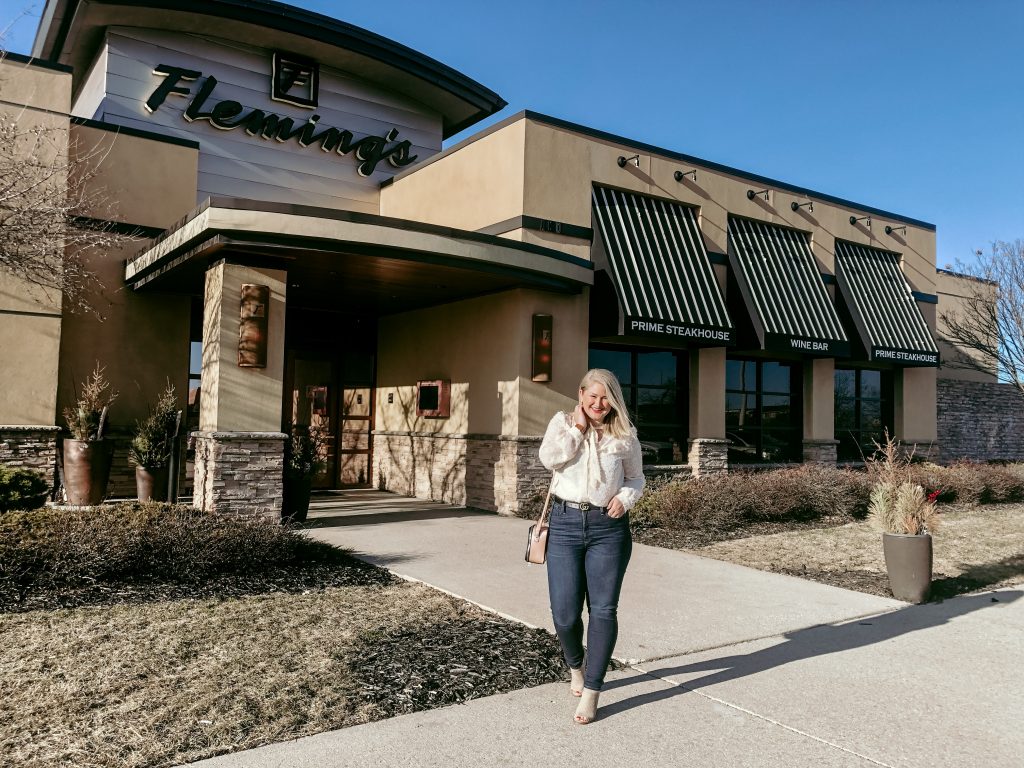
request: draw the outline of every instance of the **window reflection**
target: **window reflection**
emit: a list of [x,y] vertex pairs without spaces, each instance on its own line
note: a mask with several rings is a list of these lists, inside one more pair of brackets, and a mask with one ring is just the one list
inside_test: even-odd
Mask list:
[[839,440],[838,453],[839,460],[860,460],[873,454],[876,442],[881,443],[884,439],[884,432],[892,417],[892,375],[887,372],[873,370],[835,369],[835,436]]
[[604,367],[615,373],[623,387],[623,395],[637,428],[645,464],[681,464],[686,462],[688,430],[687,351],[653,351],[627,350],[604,347],[596,347],[589,350],[589,367]]
[[728,359],[726,369],[726,430],[730,445],[729,451],[730,461],[738,463],[795,461],[801,457],[799,410],[793,405],[800,392],[793,391],[801,379],[793,373],[795,365],[781,362]]

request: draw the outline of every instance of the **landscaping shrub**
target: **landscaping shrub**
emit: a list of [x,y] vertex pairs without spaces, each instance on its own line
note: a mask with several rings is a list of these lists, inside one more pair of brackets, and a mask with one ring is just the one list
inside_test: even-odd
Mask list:
[[953,502],[971,504],[1011,503],[1024,501],[1024,466],[1017,464],[990,464],[977,462],[961,461],[945,467],[928,463],[910,465],[911,480],[920,484],[928,491],[939,491],[938,502]]
[[810,464],[799,467],[761,472],[735,471],[728,474],[653,482],[630,514],[634,528],[659,528],[716,531],[722,532],[757,524],[813,521],[824,517],[858,519],[866,514],[870,489],[867,475],[853,471]]
[[11,467],[0,464],[0,513],[16,510],[23,510],[32,509],[43,504],[49,488],[48,482],[41,473],[28,469]]
[[84,510],[55,508],[10,513],[0,518],[0,593],[24,595],[31,588],[57,588],[99,581],[155,580],[173,582],[196,582],[226,574],[258,574],[268,569],[347,560],[347,555],[331,546],[309,539],[269,521],[208,514],[185,505],[127,502]]

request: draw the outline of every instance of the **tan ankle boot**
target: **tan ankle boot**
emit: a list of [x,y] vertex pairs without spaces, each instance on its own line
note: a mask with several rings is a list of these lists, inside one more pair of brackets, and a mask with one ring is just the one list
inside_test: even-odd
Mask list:
[[570,693],[574,696],[579,698],[582,694],[584,683],[584,673],[583,668],[576,669],[570,668],[571,681],[570,682]]
[[574,717],[574,722],[578,724],[587,724],[593,722],[596,718],[596,714],[600,692],[585,688],[583,688],[581,699],[577,707]]

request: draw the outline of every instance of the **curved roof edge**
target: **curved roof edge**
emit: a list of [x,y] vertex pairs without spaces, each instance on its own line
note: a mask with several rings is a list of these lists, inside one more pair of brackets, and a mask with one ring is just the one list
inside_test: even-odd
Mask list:
[[[440,111],[444,121],[444,139],[503,109],[507,104],[498,94],[458,71],[428,56],[392,40],[346,22],[272,0],[47,0],[33,46],[33,57],[67,64],[72,58],[68,49],[68,40],[80,40],[90,24],[89,11],[102,6],[114,6],[146,12],[176,12],[219,18],[317,41],[375,61],[417,81],[418,88],[397,89]],[[431,97],[429,91],[442,92],[447,98]],[[464,107],[452,108],[452,97]],[[394,82],[387,86],[396,89]]]

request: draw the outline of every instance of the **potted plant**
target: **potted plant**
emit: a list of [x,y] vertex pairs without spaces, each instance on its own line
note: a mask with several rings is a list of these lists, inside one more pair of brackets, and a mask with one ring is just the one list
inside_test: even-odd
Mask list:
[[140,501],[165,501],[167,497],[168,481],[168,471],[179,414],[175,390],[169,382],[146,418],[136,422],[136,428],[128,452],[129,462],[135,466],[137,496]]
[[284,495],[282,514],[282,519],[288,522],[301,522],[305,520],[308,512],[313,480],[316,474],[323,469],[326,450],[326,434],[320,426],[296,425],[292,429],[285,444]]
[[75,406],[64,408],[64,416],[72,437],[63,440],[62,447],[63,482],[68,503],[74,505],[94,505],[100,503],[105,496],[109,479],[113,449],[112,443],[104,439],[109,407],[116,400],[118,393],[111,388],[103,373],[104,369],[97,363],[96,368],[83,384]]
[[929,493],[919,484],[913,481],[909,470],[911,458],[902,454],[899,443],[885,434],[885,446],[876,445],[876,454],[868,466],[878,476],[870,494],[869,519],[882,531],[884,556],[891,590],[896,599],[914,603],[922,603],[928,599],[931,584],[933,551],[931,533],[938,529],[939,519],[935,504],[940,491]]

